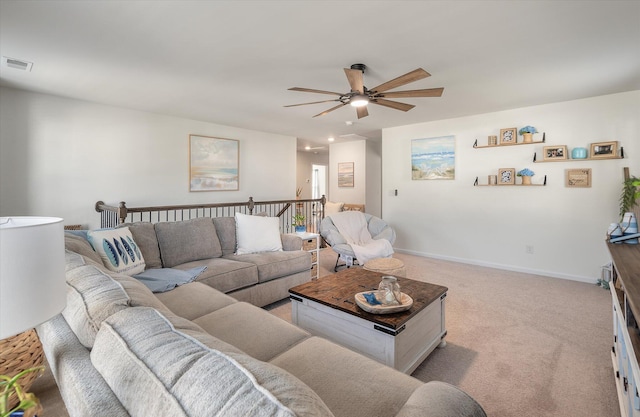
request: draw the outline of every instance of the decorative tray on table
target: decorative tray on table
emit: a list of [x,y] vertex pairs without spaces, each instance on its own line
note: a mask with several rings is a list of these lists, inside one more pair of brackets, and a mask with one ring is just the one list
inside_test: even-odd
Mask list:
[[413,299],[408,295],[404,293],[401,293],[401,305],[370,304],[367,300],[364,294],[376,294],[380,291],[367,291],[355,294],[355,300],[357,305],[364,310],[373,314],[389,314],[408,310],[413,304]]

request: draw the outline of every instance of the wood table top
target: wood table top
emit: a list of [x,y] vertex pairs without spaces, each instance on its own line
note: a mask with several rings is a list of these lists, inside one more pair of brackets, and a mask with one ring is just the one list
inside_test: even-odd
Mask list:
[[366,291],[377,290],[382,277],[386,274],[365,270],[361,268],[352,267],[331,275],[320,278],[294,287],[289,290],[290,294],[308,299],[345,312],[372,322],[380,324],[394,329],[398,329],[419,312],[432,303],[443,296],[448,291],[447,287],[423,282],[397,276],[398,283],[402,292],[410,296],[414,301],[412,307],[407,311],[384,315],[368,313],[360,308],[355,301],[355,294]]
[[636,244],[623,244],[625,243],[616,244],[606,243],[612,259],[618,273],[618,277],[622,280],[627,297],[628,302],[636,320],[640,320],[640,245]]

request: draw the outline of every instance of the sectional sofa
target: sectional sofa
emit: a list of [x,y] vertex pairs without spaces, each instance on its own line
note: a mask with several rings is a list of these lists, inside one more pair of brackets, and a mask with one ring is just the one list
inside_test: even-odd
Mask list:
[[139,280],[127,274],[111,271],[86,238],[68,234],[65,239],[66,245],[67,306],[61,314],[37,328],[49,363],[70,415],[75,416],[306,416],[367,417],[382,416],[486,416],[481,406],[466,393],[450,385],[438,382],[424,383],[329,341],[312,335],[256,306],[236,299],[208,284],[198,280],[180,285],[170,290],[155,293]]

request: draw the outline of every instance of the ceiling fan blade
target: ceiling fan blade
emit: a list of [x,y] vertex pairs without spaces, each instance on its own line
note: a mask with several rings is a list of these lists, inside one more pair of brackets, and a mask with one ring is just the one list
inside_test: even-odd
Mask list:
[[362,70],[356,69],[350,69],[344,68],[345,73],[347,77],[352,91],[356,91],[362,95],[364,90],[363,81],[363,74]]
[[283,107],[290,107],[301,106],[306,105],[323,103],[328,102],[333,102],[340,101],[337,99],[335,100],[326,100],[313,102],[303,103],[291,105],[286,105]]
[[431,89],[409,90],[404,91],[400,91],[380,93],[381,96],[387,98],[420,97],[441,97],[443,92],[444,88],[433,88]]
[[394,101],[387,100],[379,98],[378,98],[371,101],[369,102],[402,111],[408,111],[415,107],[414,105],[407,104]]
[[292,87],[294,88],[290,88],[287,90],[294,91],[307,92],[325,94],[333,95],[342,96],[342,93],[333,92],[329,91],[312,89],[296,87]]
[[330,112],[342,107],[343,106],[347,103],[342,103],[325,111],[314,116],[313,116],[314,118],[317,117],[325,115]]
[[409,83],[425,78],[431,75],[423,69],[419,68],[408,73],[389,81],[369,90],[373,92],[379,93],[396,88]]
[[368,116],[368,111],[366,106],[361,106],[363,107],[358,107],[356,108],[357,112],[357,115],[358,119]]

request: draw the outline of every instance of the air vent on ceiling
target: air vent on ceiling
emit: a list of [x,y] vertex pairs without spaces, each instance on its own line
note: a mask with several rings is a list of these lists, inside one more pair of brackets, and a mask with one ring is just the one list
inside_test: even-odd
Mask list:
[[369,138],[356,134],[346,134],[344,135],[340,135],[339,137],[347,139],[356,140],[365,140]]
[[16,69],[22,70],[31,71],[33,64],[34,63],[13,58],[2,56],[2,64],[5,66]]

